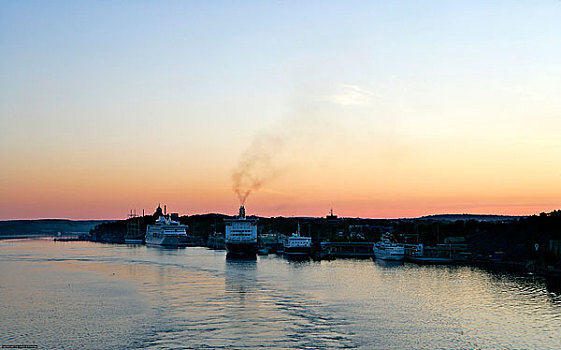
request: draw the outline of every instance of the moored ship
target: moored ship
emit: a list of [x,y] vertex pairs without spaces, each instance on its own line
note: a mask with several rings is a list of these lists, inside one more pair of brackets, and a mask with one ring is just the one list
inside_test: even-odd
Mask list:
[[179,222],[172,220],[164,215],[159,217],[153,225],[147,225],[145,240],[147,245],[156,245],[176,247],[179,246],[184,246],[187,242],[186,225],[181,225]]
[[400,261],[404,259],[405,254],[404,245],[397,243],[391,241],[391,234],[387,233],[383,235],[380,241],[375,243],[373,247],[373,251],[376,259],[387,260]]
[[145,237],[145,233],[141,232],[140,227],[140,217],[136,215],[136,211],[131,209],[127,223],[127,232],[124,238],[125,244],[143,244]]
[[298,229],[296,233],[294,233],[285,240],[284,245],[284,253],[288,256],[303,256],[301,257],[309,256],[311,252],[311,237],[300,236],[300,226],[298,223]]
[[245,208],[242,204],[239,209],[239,214],[237,219],[225,219],[225,240],[226,248],[229,254],[255,256],[257,252],[257,219],[246,219]]

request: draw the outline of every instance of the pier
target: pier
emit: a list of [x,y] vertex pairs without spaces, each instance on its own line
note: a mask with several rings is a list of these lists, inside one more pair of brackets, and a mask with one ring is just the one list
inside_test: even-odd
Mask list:
[[321,242],[321,254],[325,257],[355,258],[369,258],[373,256],[373,248],[374,242]]

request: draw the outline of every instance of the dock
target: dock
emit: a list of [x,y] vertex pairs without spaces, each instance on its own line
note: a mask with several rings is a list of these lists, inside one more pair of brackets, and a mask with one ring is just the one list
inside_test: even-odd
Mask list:
[[320,253],[322,257],[331,258],[370,258],[374,256],[373,249],[374,242],[321,242],[321,249]]

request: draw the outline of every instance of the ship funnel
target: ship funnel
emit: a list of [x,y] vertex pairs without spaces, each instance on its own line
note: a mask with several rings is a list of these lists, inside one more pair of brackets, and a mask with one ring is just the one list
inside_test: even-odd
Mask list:
[[239,218],[241,219],[245,219],[246,217],[245,208],[242,204],[239,209]]

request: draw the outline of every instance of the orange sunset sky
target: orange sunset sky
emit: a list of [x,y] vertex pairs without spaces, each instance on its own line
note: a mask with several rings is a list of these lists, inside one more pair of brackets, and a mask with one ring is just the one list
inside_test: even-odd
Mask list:
[[235,214],[240,203],[234,186],[243,192],[255,187],[246,200],[247,213],[265,216],[325,216],[331,207],[340,216],[383,218],[408,217],[442,213],[465,213],[527,215],[561,208],[561,9],[561,2],[377,2],[170,2],[67,3],[7,2],[0,3],[0,119],[0,219],[56,218],[95,219],[125,218],[130,209],[152,213],[159,202],[182,215],[213,212]]

